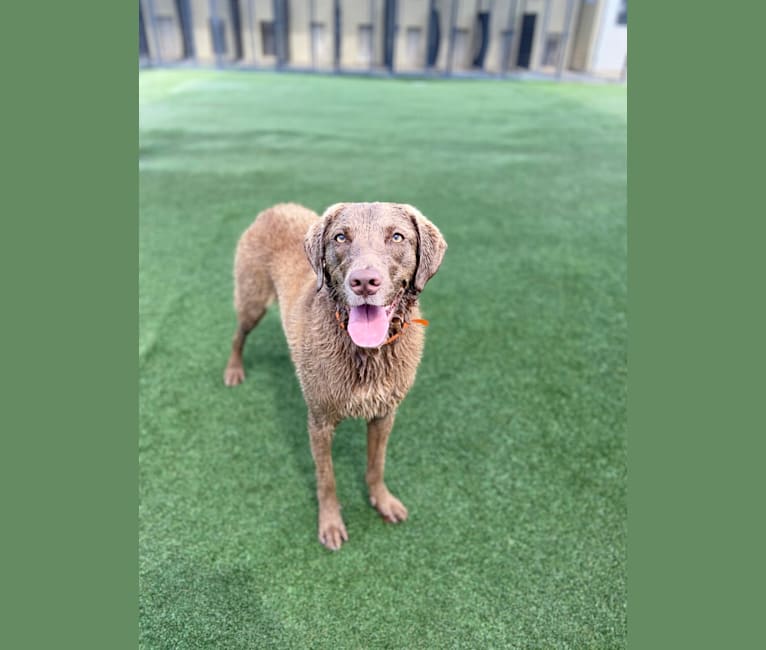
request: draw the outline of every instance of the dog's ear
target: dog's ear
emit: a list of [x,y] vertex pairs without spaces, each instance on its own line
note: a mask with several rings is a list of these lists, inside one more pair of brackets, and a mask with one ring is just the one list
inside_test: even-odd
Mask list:
[[422,291],[426,283],[438,271],[447,248],[447,244],[438,228],[418,210],[411,205],[403,204],[402,208],[411,219],[416,229],[418,237],[417,266],[412,282],[414,290],[418,293]]
[[317,276],[317,291],[321,290],[324,279],[325,251],[325,235],[326,231],[334,219],[341,211],[345,207],[345,203],[337,203],[328,208],[320,219],[312,224],[308,230],[304,239],[304,248],[310,264]]

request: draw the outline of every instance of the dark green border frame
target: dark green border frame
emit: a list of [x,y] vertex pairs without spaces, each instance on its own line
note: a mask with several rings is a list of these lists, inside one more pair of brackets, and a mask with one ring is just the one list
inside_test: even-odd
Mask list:
[[4,592],[0,646],[8,648],[135,648],[137,644],[137,494],[137,149],[137,3],[90,3],[10,3],[3,7],[3,84],[5,181],[3,185],[2,267],[3,283],[3,369],[7,379],[2,408],[0,470],[3,507],[1,584]]
[[[12,4],[3,9],[6,27],[5,156],[12,166],[4,184],[5,223],[2,227],[5,398],[2,418],[3,584],[6,598],[0,642],[5,647],[134,648],[137,643],[137,63],[137,3],[84,2],[64,6]],[[703,8],[699,3],[634,3],[630,12],[629,169],[630,348],[629,355],[629,620],[630,648],[757,647],[761,594],[761,496],[763,349],[763,226],[758,136],[762,105],[755,95],[760,79],[759,26],[765,24],[763,8],[727,17],[720,7]]]
[[763,646],[763,636],[758,629],[762,606],[761,532],[762,504],[763,415],[759,413],[763,392],[764,280],[762,170],[756,133],[763,121],[763,103],[754,96],[760,84],[763,57],[759,52],[765,18],[763,7],[751,5],[735,15],[722,5],[691,3],[632,3],[630,12],[629,163],[629,333],[629,648],[746,648]]

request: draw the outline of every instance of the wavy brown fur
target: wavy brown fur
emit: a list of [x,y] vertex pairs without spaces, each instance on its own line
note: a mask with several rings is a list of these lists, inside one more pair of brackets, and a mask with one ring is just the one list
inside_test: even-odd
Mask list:
[[[417,295],[439,266],[447,246],[437,228],[412,206],[386,203],[331,205],[321,219],[313,212],[297,204],[280,204],[262,212],[240,238],[235,259],[235,306],[239,322],[223,379],[229,387],[243,382],[242,349],[248,333],[256,326],[273,300],[278,299],[283,327],[309,413],[309,434],[316,467],[319,508],[319,540],[329,548],[337,550],[348,537],[337,500],[330,448],[335,427],[343,419],[356,416],[368,420],[368,460],[366,476],[372,503],[386,520],[395,522],[407,519],[407,509],[387,489],[383,480],[386,444],[397,408],[413,384],[423,348],[424,336],[421,326],[408,327],[392,342],[375,349],[359,348],[336,319],[337,310],[345,315],[349,300],[359,300],[350,290],[346,280],[350,269],[373,266],[383,272],[384,280],[380,289],[382,304],[390,304],[405,290],[394,316],[403,323],[420,317]],[[348,244],[335,244],[334,236],[339,230],[348,234]],[[403,244],[391,244],[391,234],[394,230],[405,235]],[[398,331],[395,321],[389,333]]]

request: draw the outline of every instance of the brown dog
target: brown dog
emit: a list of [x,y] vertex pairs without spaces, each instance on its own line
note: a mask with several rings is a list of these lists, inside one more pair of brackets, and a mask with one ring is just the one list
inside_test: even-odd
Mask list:
[[386,447],[398,405],[412,386],[423,349],[423,335],[417,298],[427,281],[437,272],[447,247],[438,229],[413,206],[387,203],[339,203],[328,208],[320,220],[314,212],[295,204],[280,204],[262,212],[240,238],[235,257],[235,307],[239,321],[223,380],[229,387],[243,382],[242,350],[247,336],[263,316],[270,302],[278,299],[283,327],[307,406],[311,448],[316,467],[319,512],[319,541],[334,551],[348,538],[337,501],[331,451],[333,433],[341,419],[359,417],[367,419],[367,479],[371,503],[388,522],[405,521],[408,509],[388,491],[383,479]]

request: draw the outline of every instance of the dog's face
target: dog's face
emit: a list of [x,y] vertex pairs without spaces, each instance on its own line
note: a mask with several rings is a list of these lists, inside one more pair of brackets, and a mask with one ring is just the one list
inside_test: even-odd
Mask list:
[[356,344],[362,347],[377,347],[385,340],[390,321],[407,288],[418,294],[439,268],[447,246],[439,230],[416,209],[409,205],[388,203],[347,203],[330,206],[320,221],[309,229],[305,241],[307,256],[317,276],[319,290],[326,279],[332,293],[339,302],[349,308],[349,333]]

